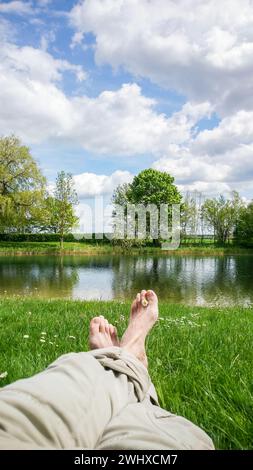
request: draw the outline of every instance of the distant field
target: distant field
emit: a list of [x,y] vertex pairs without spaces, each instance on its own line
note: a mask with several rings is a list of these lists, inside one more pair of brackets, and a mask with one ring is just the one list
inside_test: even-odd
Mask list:
[[[183,415],[205,429],[212,437],[218,449],[253,449],[253,428],[252,424],[253,408],[252,366],[253,362],[253,309],[248,308],[214,309],[195,307],[174,306],[163,303],[160,307],[160,320],[152,332],[147,343],[150,373],[158,392],[161,405],[172,412]],[[66,352],[88,350],[88,328],[90,319],[96,315],[103,314],[111,322],[117,325],[120,335],[125,330],[130,304],[119,302],[87,302],[58,300],[48,301],[25,299],[0,299],[0,375],[6,372],[8,376],[0,379],[1,386],[23,377],[27,377],[43,369],[58,356]]]
[[211,243],[195,244],[197,243],[182,244],[176,251],[163,251],[160,247],[144,246],[139,248],[133,247],[128,250],[125,250],[121,247],[99,242],[98,243],[72,242],[65,242],[63,250],[60,249],[59,242],[0,242],[0,255],[4,255],[7,254],[12,255],[26,254],[24,255],[41,254],[88,254],[119,253],[124,251],[128,251],[131,253],[141,253],[168,254],[178,254],[191,255],[195,254],[200,255],[215,255],[238,254],[253,254],[253,249],[236,247],[237,246],[229,245],[224,247],[220,247]]

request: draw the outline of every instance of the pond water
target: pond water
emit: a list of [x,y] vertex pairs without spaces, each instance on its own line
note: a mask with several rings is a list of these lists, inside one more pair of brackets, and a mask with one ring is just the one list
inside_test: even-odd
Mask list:
[[105,300],[114,299],[131,299],[143,288],[152,288],[157,292],[160,298],[168,302],[192,305],[220,306],[229,305],[237,305],[248,306],[253,305],[253,256],[208,256],[204,257],[194,256],[154,256],[150,255],[130,256],[103,255],[95,256],[39,256],[0,256],[0,296],[8,296],[25,295],[44,298],[97,299]]

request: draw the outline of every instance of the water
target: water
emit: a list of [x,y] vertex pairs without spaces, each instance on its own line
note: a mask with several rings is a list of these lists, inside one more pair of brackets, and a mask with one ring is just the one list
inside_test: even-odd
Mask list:
[[190,256],[154,256],[150,255],[132,256],[101,255],[97,256],[0,256],[0,296],[6,296],[26,295],[43,298],[98,299],[104,300],[113,299],[131,299],[143,288],[152,288],[157,292],[160,298],[170,303],[179,303],[191,305],[221,306],[236,305],[248,306],[253,305],[253,256],[214,256],[210,257]]

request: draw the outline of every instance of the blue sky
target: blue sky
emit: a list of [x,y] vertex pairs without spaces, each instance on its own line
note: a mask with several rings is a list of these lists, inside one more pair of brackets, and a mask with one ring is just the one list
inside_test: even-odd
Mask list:
[[[132,177],[144,168],[151,167],[171,173],[182,191],[200,191],[208,195],[237,189],[248,199],[252,197],[253,181],[252,151],[253,147],[253,101],[252,97],[253,39],[252,30],[253,6],[250,0],[223,2],[223,7],[213,0],[189,0],[190,17],[184,1],[160,0],[54,0],[8,1],[0,1],[0,60],[0,123],[3,134],[15,133],[29,146],[48,179],[53,182],[58,171],[63,169],[79,176],[78,191],[82,199],[98,194],[110,195],[117,184],[130,181]],[[224,20],[224,7],[228,13]]]

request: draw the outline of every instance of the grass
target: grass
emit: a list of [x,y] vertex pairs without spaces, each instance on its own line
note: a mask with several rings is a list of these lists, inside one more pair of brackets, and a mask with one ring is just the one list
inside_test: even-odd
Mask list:
[[[177,306],[160,304],[160,319],[150,335],[147,343],[150,374],[158,392],[161,406],[175,413],[183,415],[205,429],[214,441],[216,448],[223,449],[251,449],[253,441],[253,397],[252,374],[253,354],[252,350],[253,336],[253,309],[238,308],[225,309]],[[66,352],[88,350],[88,327],[90,319],[95,315],[103,314],[117,326],[121,335],[127,324],[128,311],[130,304],[121,302],[90,302],[55,300],[50,301],[25,299],[0,299],[0,375],[6,371],[8,376],[0,379],[1,386],[23,377],[27,377],[43,369],[58,356]]]
[[[102,243],[93,244],[82,242],[65,242],[63,250],[60,249],[59,242],[0,242],[0,255],[14,255],[57,254],[84,254],[88,255],[99,254],[109,254],[120,253],[125,250],[119,246],[114,246],[110,244]],[[203,244],[187,244],[183,243],[177,250],[171,251],[165,251],[157,247],[144,246],[140,248],[130,248],[130,254],[143,253],[162,254],[166,255],[170,254],[185,255],[219,255],[242,254],[253,254],[253,249],[247,248],[241,248],[236,246],[230,245],[222,247],[209,243]]]

